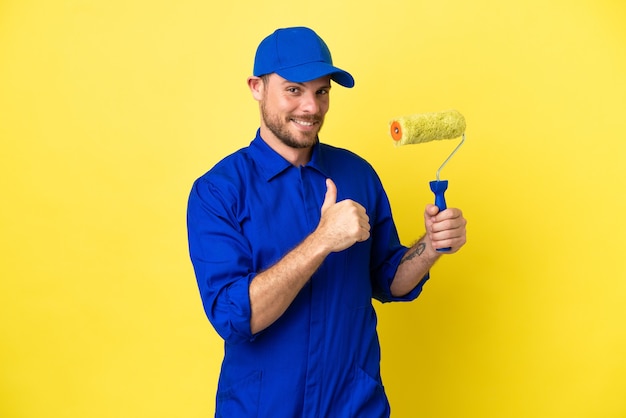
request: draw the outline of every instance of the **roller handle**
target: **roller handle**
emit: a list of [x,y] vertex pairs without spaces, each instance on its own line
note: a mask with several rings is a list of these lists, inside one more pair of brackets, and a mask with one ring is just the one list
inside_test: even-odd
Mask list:
[[[448,185],[448,180],[436,180],[430,182],[430,187],[431,191],[435,194],[435,204],[441,212],[447,208],[444,193],[447,189]],[[446,252],[451,250],[451,246],[446,248],[440,248],[436,251],[442,252]]]

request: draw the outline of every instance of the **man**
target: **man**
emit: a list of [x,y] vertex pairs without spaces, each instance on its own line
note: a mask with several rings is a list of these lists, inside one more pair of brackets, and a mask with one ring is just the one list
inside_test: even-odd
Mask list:
[[429,269],[441,255],[436,249],[449,247],[452,254],[465,244],[465,223],[461,210],[450,208],[441,212],[431,204],[424,211],[426,234],[409,250],[400,244],[387,197],[377,175],[368,163],[351,152],[320,143],[318,135],[329,107],[331,80],[346,87],[354,87],[353,76],[333,65],[331,55],[324,41],[311,29],[300,27],[277,30],[262,41],[256,52],[253,75],[247,81],[253,97],[260,103],[260,128],[250,145],[225,158],[194,183],[189,199],[188,224],[190,253],[207,317],[225,342],[225,353],[218,385],[216,417],[389,417],[390,410],[380,376],[380,351],[372,297],[384,302],[415,300],[429,276]]

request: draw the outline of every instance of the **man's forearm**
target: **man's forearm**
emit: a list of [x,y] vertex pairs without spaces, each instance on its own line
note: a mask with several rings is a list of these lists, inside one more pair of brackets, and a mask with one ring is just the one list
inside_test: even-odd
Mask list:
[[250,327],[253,334],[261,331],[269,326],[283,314],[307,282],[319,267],[329,253],[317,240],[313,233],[305,239],[302,243],[288,253],[278,262],[267,270],[260,273],[250,283],[249,292],[251,311]]
[[423,279],[430,269],[440,256],[429,244],[426,237],[423,237],[415,243],[405,254],[400,263],[393,281],[391,285],[391,292],[393,296],[398,297],[404,296],[414,289]]

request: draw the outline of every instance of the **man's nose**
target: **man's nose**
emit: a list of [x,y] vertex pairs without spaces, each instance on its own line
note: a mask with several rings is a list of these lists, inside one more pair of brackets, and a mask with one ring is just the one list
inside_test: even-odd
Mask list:
[[314,93],[307,93],[302,96],[302,101],[301,106],[302,110],[308,113],[313,114],[317,114],[320,110],[321,107],[317,95]]

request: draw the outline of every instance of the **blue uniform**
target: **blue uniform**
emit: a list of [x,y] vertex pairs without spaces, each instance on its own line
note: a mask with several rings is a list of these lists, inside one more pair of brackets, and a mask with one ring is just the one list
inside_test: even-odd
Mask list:
[[[314,146],[311,160],[306,166],[295,167],[269,147],[258,134],[250,145],[225,158],[193,184],[188,205],[188,228],[190,253],[205,311],[211,323],[225,342],[225,352],[218,385],[216,417],[334,417],[389,417],[389,407],[380,376],[380,348],[376,330],[377,320],[371,298],[382,301],[413,300],[418,296],[427,277],[408,295],[398,298],[391,296],[390,286],[400,261],[407,249],[400,244],[387,196],[375,171],[365,160],[346,150],[319,143]],[[249,284],[258,273],[270,267],[296,246],[318,226],[326,189],[325,178],[331,178],[337,186],[338,200],[352,199],[365,207],[372,227],[370,238],[343,251],[330,254],[280,318],[260,333],[252,334],[250,328]]]

